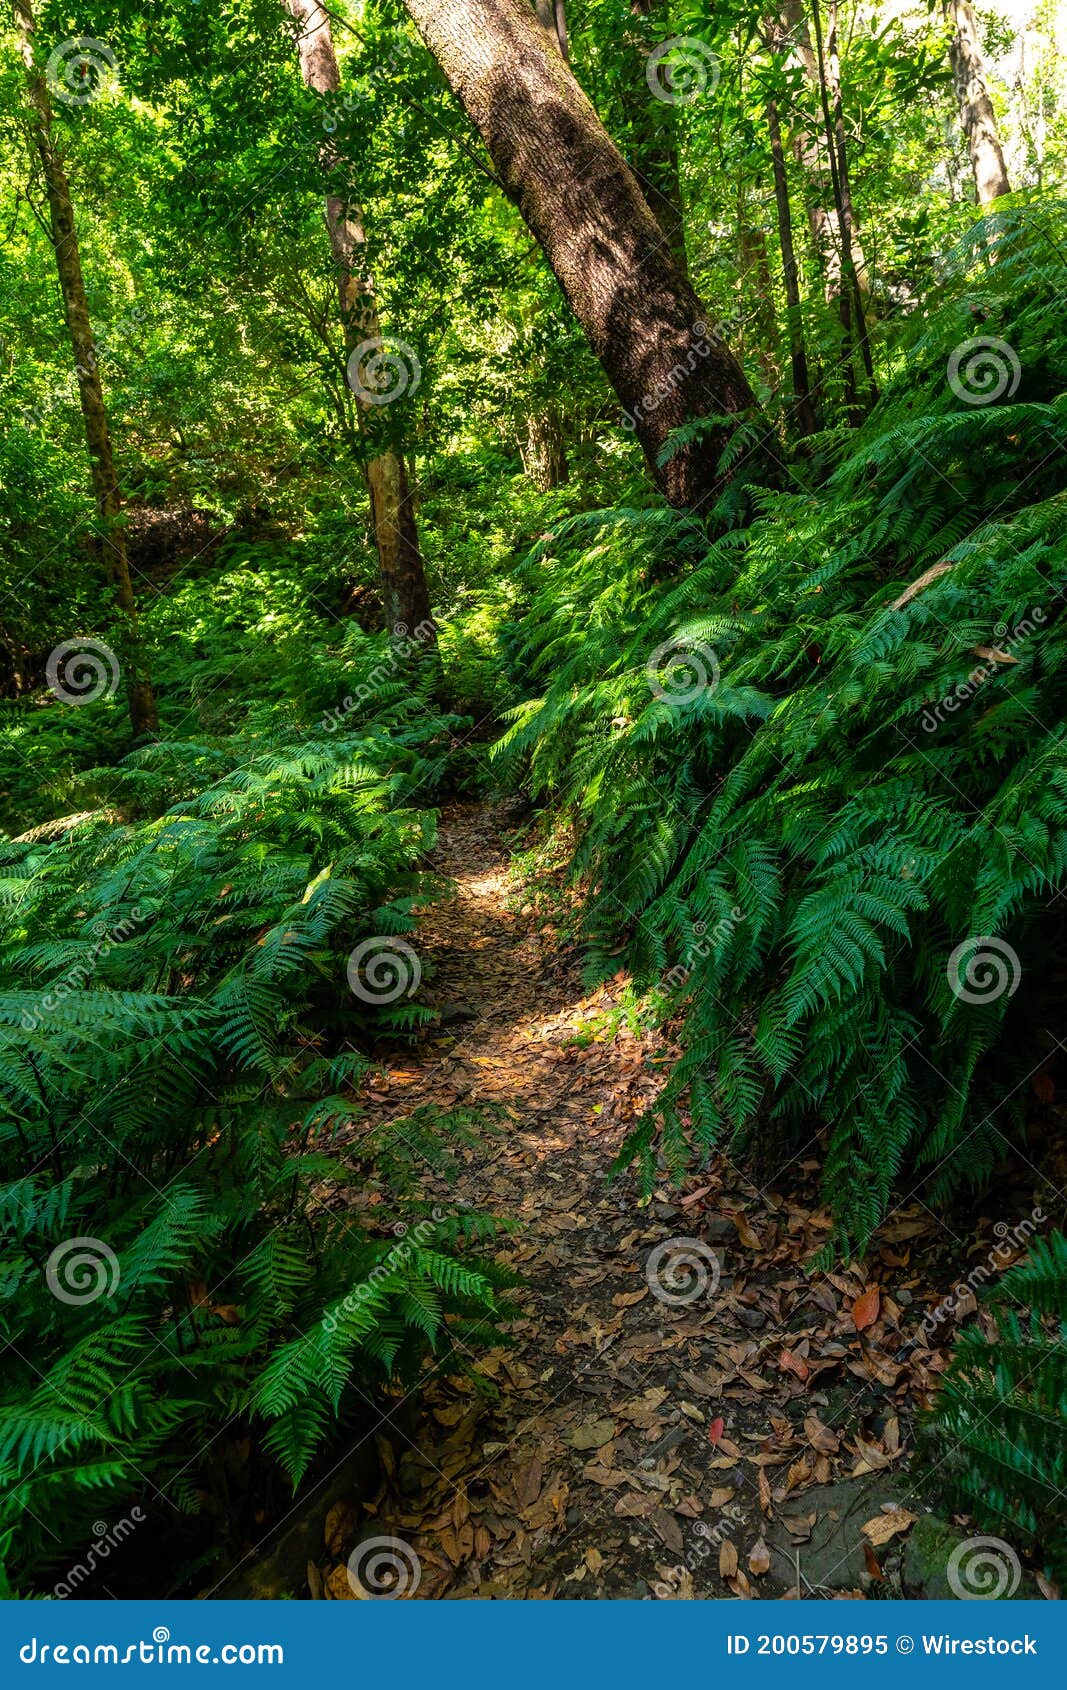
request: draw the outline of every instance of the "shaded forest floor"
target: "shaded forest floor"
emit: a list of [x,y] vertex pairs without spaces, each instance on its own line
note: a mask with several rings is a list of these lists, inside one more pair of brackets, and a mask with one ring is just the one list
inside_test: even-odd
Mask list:
[[[953,1318],[924,1335],[922,1320],[998,1238],[980,1215],[964,1241],[916,1195],[891,1215],[866,1262],[810,1272],[831,1226],[815,1195],[817,1140],[757,1185],[724,1154],[678,1190],[665,1181],[643,1206],[631,1177],[608,1181],[608,1169],[629,1127],[657,1090],[668,1049],[625,1030],[606,1031],[614,987],[583,995],[576,952],[538,914],[508,864],[516,817],[505,805],[457,804],[444,811],[433,867],[455,883],[456,897],[426,912],[416,942],[429,965],[423,998],[442,1013],[416,1047],[392,1051],[362,1097],[371,1124],[402,1118],[420,1105],[500,1108],[498,1124],[462,1155],[463,1173],[453,1188],[427,1173],[425,1195],[499,1216],[513,1227],[498,1253],[522,1278],[512,1345],[472,1359],[498,1388],[495,1400],[442,1371],[387,1407],[372,1433],[382,1467],[376,1494],[343,1496],[330,1507],[300,1594],[349,1600],[361,1541],[395,1537],[419,1558],[418,1599],[942,1594],[951,1529],[934,1522],[911,1470],[918,1406],[948,1356]],[[698,1252],[698,1277],[654,1267],[656,1247],[675,1240]],[[1027,1214],[1041,1194],[1022,1181],[1011,1213]]]

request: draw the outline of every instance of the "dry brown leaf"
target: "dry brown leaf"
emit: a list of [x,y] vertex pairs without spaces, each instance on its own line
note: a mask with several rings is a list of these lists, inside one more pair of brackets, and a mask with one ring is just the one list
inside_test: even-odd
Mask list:
[[809,1414],[804,1421],[804,1430],[809,1442],[816,1450],[827,1453],[837,1453],[840,1442],[838,1435],[825,1425],[813,1414]]
[[541,1461],[535,1456],[513,1473],[513,1483],[517,1500],[522,1508],[528,1508],[536,1501],[541,1492],[543,1470]]
[[749,1570],[756,1576],[763,1576],[770,1570],[770,1554],[764,1539],[759,1537],[749,1552],[748,1561]]
[[600,1419],[571,1429],[563,1435],[563,1442],[578,1451],[599,1449],[612,1440],[616,1431],[615,1421],[608,1419]]
[[719,1563],[719,1573],[722,1578],[728,1580],[738,1571],[738,1554],[735,1546],[728,1538],[720,1544]]
[[896,1507],[881,1513],[863,1525],[862,1530],[870,1544],[877,1547],[883,1545],[897,1535],[909,1529],[915,1522],[917,1516],[904,1508]]
[[879,1287],[875,1285],[868,1288],[853,1304],[851,1312],[853,1323],[857,1331],[864,1331],[875,1323],[880,1312],[881,1296]]

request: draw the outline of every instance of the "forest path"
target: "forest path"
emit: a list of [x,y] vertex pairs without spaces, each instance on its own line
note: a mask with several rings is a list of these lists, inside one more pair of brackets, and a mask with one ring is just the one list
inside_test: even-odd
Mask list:
[[[642,1207],[632,1180],[605,1177],[627,1129],[660,1084],[651,1049],[630,1033],[574,1042],[588,1020],[612,1007],[612,986],[583,996],[576,958],[534,914],[509,867],[508,834],[516,819],[506,806],[466,803],[445,809],[433,866],[455,882],[455,900],[430,907],[413,938],[428,975],[420,998],[443,1009],[442,1021],[412,1049],[397,1052],[361,1096],[371,1122],[401,1119],[420,1105],[502,1108],[499,1127],[460,1154],[463,1171],[453,1188],[427,1174],[425,1196],[503,1217],[515,1227],[497,1254],[523,1277],[512,1344],[472,1358],[500,1391],[489,1401],[465,1378],[436,1374],[386,1411],[375,1433],[385,1475],[376,1496],[335,1504],[327,1521],[324,1563],[308,1571],[313,1594],[349,1599],[363,1540],[389,1538],[409,1596],[428,1598],[777,1595],[796,1583],[799,1553],[804,1593],[871,1577],[858,1526],[903,1495],[896,1473],[916,1369],[899,1361],[901,1308],[886,1296],[862,1336],[851,1313],[868,1280],[863,1266],[809,1279],[799,1268],[823,1243],[829,1221],[810,1195],[814,1161],[791,1167],[785,1194],[761,1192],[722,1156],[683,1194],[664,1188]],[[828,1489],[831,1527],[816,1566],[821,1510],[810,1488]],[[677,1242],[696,1252],[696,1271],[669,1278]],[[836,1523],[860,1509],[846,1548]],[[903,1237],[923,1233],[923,1215],[904,1218]],[[650,1253],[671,1242],[658,1271]]]

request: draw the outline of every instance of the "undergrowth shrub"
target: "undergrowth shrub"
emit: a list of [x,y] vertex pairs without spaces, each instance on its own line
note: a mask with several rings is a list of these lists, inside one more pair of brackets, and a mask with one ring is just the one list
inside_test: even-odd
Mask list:
[[[696,520],[667,511],[618,510],[576,516],[538,546],[526,565],[528,607],[511,654],[536,696],[518,708],[498,751],[578,829],[574,870],[588,889],[586,931],[594,980],[627,966],[660,1019],[681,1013],[684,1056],[626,1147],[651,1185],[658,1159],[675,1175],[718,1143],[770,1143],[783,1163],[817,1131],[826,1139],[824,1183],[845,1249],[867,1241],[900,1182],[922,1179],[927,1200],[987,1179],[1013,1136],[1022,1132],[1036,1037],[1063,937],[1055,901],[1067,868],[1067,626],[1061,614],[1067,579],[1067,343],[1060,304],[1067,274],[1048,211],[1000,221],[993,265],[981,231],[955,264],[951,298],[913,330],[903,372],[861,430],[819,443],[838,460],[825,485],[762,494],[756,521],[709,542]],[[961,397],[947,378],[954,352],[983,335],[1006,367],[999,399]]]
[[985,1329],[976,1325],[963,1331],[937,1397],[929,1429],[938,1485],[984,1529],[1023,1540],[1062,1579],[1067,1573],[1067,1241],[1061,1232],[1032,1244],[1027,1259],[1008,1272],[985,1303]]
[[[431,1353],[458,1371],[501,1318],[501,1273],[476,1248],[493,1230],[487,1221],[416,1199],[411,1174],[427,1164],[448,1175],[454,1141],[468,1141],[478,1124],[470,1113],[422,1113],[371,1133],[360,1128],[352,1094],[378,1034],[408,1034],[430,1015],[405,993],[366,998],[350,987],[348,956],[362,942],[410,933],[414,907],[445,890],[425,869],[434,815],[419,807],[440,781],[457,720],[433,710],[430,678],[404,669],[381,640],[350,632],[334,654],[271,641],[238,706],[209,703],[226,674],[223,632],[185,628],[207,666],[170,658],[171,719],[215,730],[150,746],[81,777],[82,809],[0,843],[0,970],[0,1335],[6,1359],[0,1390],[0,1534],[12,1533],[9,1570],[25,1592],[57,1553],[48,1520],[63,1507],[62,1555],[101,1514],[136,1496],[219,1512],[218,1531],[232,1530],[233,1450],[251,1438],[245,1486],[273,1462],[298,1484],[338,1416],[352,1416],[370,1388],[415,1378]],[[29,753],[64,707],[36,701],[34,721],[15,713]],[[87,725],[98,704],[74,712]]]

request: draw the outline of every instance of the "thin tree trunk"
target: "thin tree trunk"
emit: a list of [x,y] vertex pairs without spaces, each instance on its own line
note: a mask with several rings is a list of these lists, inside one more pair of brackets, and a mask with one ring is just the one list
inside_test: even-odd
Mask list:
[[94,499],[104,530],[103,542],[106,573],[123,620],[125,685],[131,722],[135,735],[150,735],[158,731],[158,713],[151,681],[145,667],[137,630],[136,605],[131,580],[125,534],[121,524],[122,495],[117,479],[102,385],[89,313],[69,182],[52,133],[52,109],[45,78],[35,64],[33,46],[35,25],[29,0],[14,0],[14,17],[32,114],[32,139],[42,167],[49,208],[52,240],[79,390]]
[[404,0],[406,9],[484,141],[499,177],[538,241],[644,449],[657,483],[673,505],[692,506],[715,494],[720,484],[717,463],[733,432],[733,423],[715,425],[699,443],[688,444],[661,464],[657,462],[671,432],[696,417],[752,413],[756,401],[738,361],[709,325],[709,318],[668,249],[660,229],[636,181],[570,71],[550,46],[527,0]]
[[535,0],[535,10],[540,21],[554,39],[565,62],[569,61],[569,52],[568,35],[565,10],[565,0]]
[[638,61],[635,99],[631,101],[631,122],[638,139],[632,166],[646,199],[668,241],[672,255],[685,276],[689,276],[679,150],[677,106],[672,102],[650,97],[647,75],[648,55],[658,43],[671,35],[669,8],[663,0],[630,0],[630,9],[638,30],[634,44]]
[[837,0],[829,0],[829,29],[825,52],[818,0],[812,0],[812,11],[815,30],[821,101],[828,147],[832,184],[841,245],[842,299],[848,297],[855,312],[857,337],[867,382],[868,405],[876,399],[871,352],[862,296],[853,254],[853,213],[847,165],[847,155],[837,47]]
[[539,490],[548,491],[565,484],[570,479],[565,439],[559,413],[553,405],[531,412],[526,417],[526,439],[521,445],[524,469]]
[[995,116],[985,80],[985,72],[974,12],[968,0],[945,0],[945,16],[955,30],[948,50],[962,126],[967,138],[978,203],[984,206],[1011,191]]
[[[362,434],[368,448],[366,472],[386,627],[393,636],[415,635],[424,647],[437,644],[405,462],[401,453],[382,437],[385,426],[384,410],[357,385],[354,389]],[[351,196],[342,197],[326,192],[325,215],[334,265],[346,351],[350,353],[369,342],[381,343],[381,325],[367,259],[361,208]],[[319,0],[284,0],[297,28],[296,40],[304,82],[315,94],[334,94],[341,84],[329,16]],[[324,142],[319,152],[328,181],[337,174],[341,161],[334,146]]]
[[793,234],[788,182],[777,106],[774,99],[768,99],[766,109],[771,151],[778,231],[782,257],[787,325],[796,416],[800,434],[807,437],[817,431],[817,423],[812,398],[802,320],[798,270]]
[[[803,119],[792,140],[794,155],[816,193],[817,202],[809,207],[809,223],[827,271],[827,301],[832,304],[840,294],[842,274],[839,218],[832,190],[832,174],[823,166],[818,138]],[[818,59],[812,46],[804,9],[804,0],[779,0],[779,16],[768,23],[770,43],[776,51],[788,50],[794,62],[802,67],[809,84],[821,102],[822,86]],[[853,206],[850,236],[853,261],[866,315],[870,291],[869,273],[861,242],[859,222]]]

